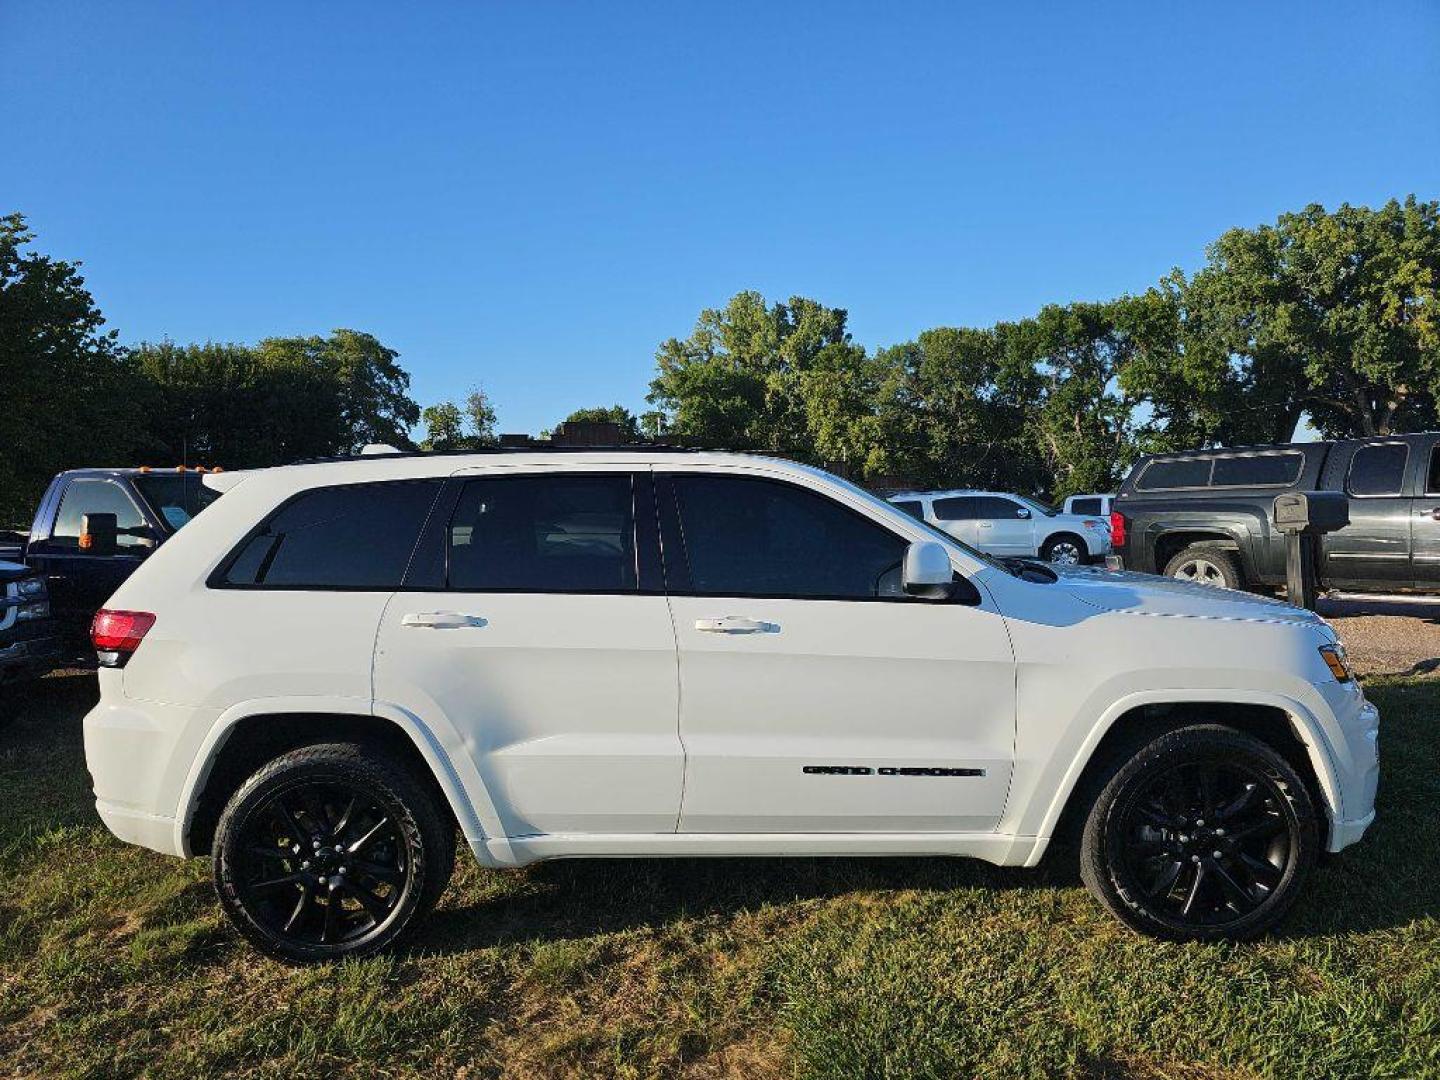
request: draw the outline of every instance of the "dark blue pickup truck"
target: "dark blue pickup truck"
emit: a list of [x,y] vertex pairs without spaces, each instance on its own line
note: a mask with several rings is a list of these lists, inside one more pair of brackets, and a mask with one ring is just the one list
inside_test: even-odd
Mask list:
[[68,658],[89,655],[89,629],[94,613],[149,554],[219,496],[219,491],[204,485],[205,468],[178,467],[174,469],[138,468],[88,468],[63,472],[53,479],[41,500],[22,556],[23,562],[39,574],[48,588],[50,606]]
[[[0,691],[7,685],[43,675],[53,667],[60,656],[61,646],[55,622],[51,616],[47,586],[43,577],[26,565],[0,559]],[[4,719],[5,707],[0,701],[0,722]]]

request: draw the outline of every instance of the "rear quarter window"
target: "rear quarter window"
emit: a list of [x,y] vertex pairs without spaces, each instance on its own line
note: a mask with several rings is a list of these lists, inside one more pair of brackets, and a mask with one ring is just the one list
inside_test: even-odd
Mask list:
[[1299,452],[1216,457],[1210,485],[1217,487],[1268,486],[1287,486],[1298,481],[1304,462],[1304,455]]
[[400,587],[415,543],[443,481],[438,480],[396,481],[315,488],[292,498],[276,510],[235,550],[210,583],[221,587],[334,590],[386,590]]

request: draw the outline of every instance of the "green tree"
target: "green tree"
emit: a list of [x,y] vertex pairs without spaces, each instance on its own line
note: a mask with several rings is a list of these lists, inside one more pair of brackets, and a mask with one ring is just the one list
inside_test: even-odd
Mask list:
[[657,371],[647,399],[663,413],[665,430],[712,444],[773,451],[806,458],[814,456],[804,389],[804,377],[827,349],[850,347],[846,312],[800,297],[771,305],[757,291],[737,293],[724,308],[703,310],[689,338],[663,341],[656,355]]
[[1151,413],[1142,433],[1149,446],[1175,446],[1287,440],[1304,412],[1328,437],[1379,435],[1436,426],[1440,360],[1440,202],[1423,203],[1410,196],[1403,204],[1393,200],[1378,210],[1344,205],[1332,213],[1317,204],[1279,218],[1274,226],[1229,230],[1208,248],[1206,266],[1189,278],[1177,270],[1143,297],[1129,301],[1121,320],[1134,336],[1135,355],[1120,376],[1126,391],[1148,403]]
[[609,407],[592,407],[575,410],[565,417],[563,423],[609,423],[617,425],[623,437],[633,441],[641,437],[641,419],[622,405],[617,404]]
[[329,337],[268,338],[253,346],[238,344],[142,344],[134,350],[146,418],[145,456],[150,460],[207,462],[231,467],[261,467],[313,457],[355,452],[368,442],[384,442],[409,447],[408,429],[419,417],[418,407],[407,397],[408,376],[396,363],[397,354],[368,334],[339,329]]
[[1043,467],[1042,492],[1057,500],[1078,492],[1110,490],[1133,459],[1135,446],[1132,428],[1133,403],[1122,393],[1117,376],[1132,351],[1132,340],[1115,323],[1113,305],[1094,303],[1046,306],[1036,316],[1007,328],[1007,367],[1009,383],[1032,397],[1032,406],[1025,411],[1025,432]]
[[497,415],[486,393],[478,387],[471,390],[462,406],[448,400],[425,408],[421,417],[427,431],[420,444],[420,449],[437,451],[475,449],[494,445],[497,441],[495,430]]
[[4,407],[0,409],[0,523],[27,523],[46,484],[56,471],[81,464],[119,464],[128,461],[138,439],[140,414],[136,406],[133,366],[115,331],[103,331],[105,321],[79,273],[78,265],[24,249],[35,239],[19,213],[0,217],[0,384],[4,389]]

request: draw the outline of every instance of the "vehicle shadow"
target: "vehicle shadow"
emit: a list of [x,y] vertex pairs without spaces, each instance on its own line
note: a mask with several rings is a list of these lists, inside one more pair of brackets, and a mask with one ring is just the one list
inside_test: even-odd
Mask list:
[[499,874],[517,878],[515,886],[495,898],[463,906],[441,906],[410,941],[409,952],[452,953],[512,944],[535,944],[578,939],[639,929],[657,929],[680,920],[735,917],[771,908],[868,892],[902,891],[945,892],[961,888],[1052,893],[1078,885],[1078,876],[1053,862],[1036,869],[1003,868],[968,859],[940,857],[792,857],[760,858],[700,858],[563,860]]

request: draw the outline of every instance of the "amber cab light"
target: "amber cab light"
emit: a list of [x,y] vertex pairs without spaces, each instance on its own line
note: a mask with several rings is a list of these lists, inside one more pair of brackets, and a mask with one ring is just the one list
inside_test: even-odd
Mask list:
[[138,647],[155,621],[155,615],[147,612],[101,609],[93,618],[91,630],[91,640],[102,666],[121,667]]
[[1110,515],[1110,533],[1112,548],[1118,549],[1124,547],[1127,539],[1127,522],[1124,516],[1118,511],[1112,511]]

